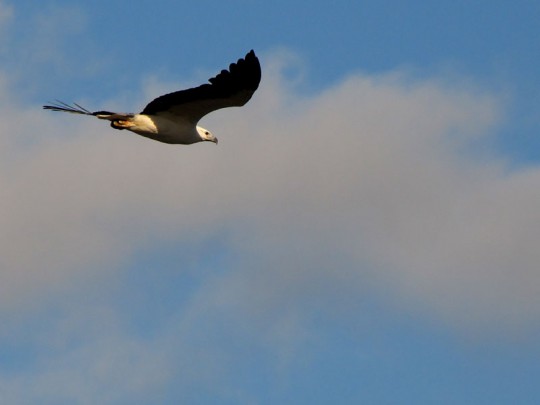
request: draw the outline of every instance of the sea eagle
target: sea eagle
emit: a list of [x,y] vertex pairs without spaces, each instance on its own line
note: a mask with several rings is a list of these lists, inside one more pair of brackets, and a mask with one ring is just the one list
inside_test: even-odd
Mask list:
[[216,76],[209,79],[209,83],[196,87],[163,95],[153,100],[138,114],[103,111],[92,112],[76,103],[70,105],[60,101],[42,107],[48,110],[95,116],[100,119],[109,120],[112,127],[116,129],[125,129],[151,139],[170,144],[191,144],[203,141],[213,142],[217,144],[218,140],[210,131],[197,125],[198,121],[204,116],[212,111],[227,107],[242,106],[248,102],[258,87],[261,79],[261,67],[258,59],[252,49],[245,57],[230,65],[228,70],[223,70]]

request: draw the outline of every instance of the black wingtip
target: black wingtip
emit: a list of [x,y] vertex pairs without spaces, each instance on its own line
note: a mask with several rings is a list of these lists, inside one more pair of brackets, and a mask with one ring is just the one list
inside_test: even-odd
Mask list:
[[235,63],[231,63],[228,70],[224,69],[214,77],[208,79],[208,83],[200,86],[163,95],[151,101],[143,110],[140,114],[156,114],[163,111],[167,111],[181,104],[195,102],[201,100],[207,100],[215,107],[196,117],[199,119],[204,115],[213,110],[226,107],[241,106],[248,102],[253,94],[259,86],[262,74],[260,62],[252,48],[243,58],[238,59]]
[[234,82],[240,86],[237,88],[243,88],[254,92],[258,88],[262,74],[260,62],[253,49],[248,52],[244,58],[238,59],[236,63],[231,63],[228,70],[222,70],[216,77],[209,79],[209,82],[213,84],[218,84],[220,81],[222,84]]

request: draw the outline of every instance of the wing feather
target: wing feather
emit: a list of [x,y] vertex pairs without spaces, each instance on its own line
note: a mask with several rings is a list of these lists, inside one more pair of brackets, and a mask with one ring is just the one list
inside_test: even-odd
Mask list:
[[167,94],[156,98],[145,107],[141,114],[172,115],[180,119],[196,123],[205,115],[217,109],[236,106],[242,106],[248,102],[258,87],[261,79],[261,69],[260,62],[252,49],[245,57],[230,65],[228,70],[223,70],[217,75],[209,80],[210,84],[204,84],[200,86]]

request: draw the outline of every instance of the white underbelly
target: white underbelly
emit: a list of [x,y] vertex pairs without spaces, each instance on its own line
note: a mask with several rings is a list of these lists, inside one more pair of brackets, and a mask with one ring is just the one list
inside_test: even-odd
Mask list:
[[133,125],[127,129],[142,136],[166,143],[175,144],[191,144],[201,140],[194,125],[185,121],[174,121],[162,116],[150,116],[139,114],[134,116],[132,121]]

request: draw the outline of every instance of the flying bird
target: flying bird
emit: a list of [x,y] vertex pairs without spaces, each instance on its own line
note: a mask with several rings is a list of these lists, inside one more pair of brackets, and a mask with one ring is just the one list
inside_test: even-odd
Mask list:
[[197,125],[200,119],[209,113],[222,108],[245,105],[249,101],[259,85],[261,78],[261,69],[260,62],[252,49],[245,57],[230,65],[228,70],[223,70],[216,76],[210,79],[208,83],[192,88],[178,91],[163,95],[150,102],[139,114],[102,111],[92,112],[76,103],[72,105],[59,101],[42,107],[47,110],[94,116],[100,119],[108,120],[113,128],[121,130],[126,129],[135,133],[154,140],[170,144],[191,144],[203,141],[213,142],[217,144],[218,140],[210,131]]

